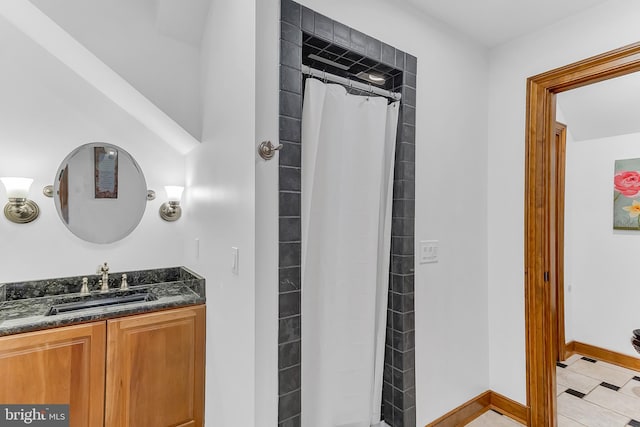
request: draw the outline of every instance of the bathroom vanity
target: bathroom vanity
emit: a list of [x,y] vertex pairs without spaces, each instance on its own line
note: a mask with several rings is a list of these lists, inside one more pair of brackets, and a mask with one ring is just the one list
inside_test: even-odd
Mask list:
[[[122,427],[203,426],[204,407],[205,303],[205,280],[182,266],[168,269],[127,272],[128,289],[122,291],[118,284],[122,273],[112,274],[109,280],[110,291],[101,292],[95,279],[89,285],[90,292],[81,293],[82,277],[76,277],[34,282],[0,284],[0,397],[1,404],[70,404],[70,426],[87,427]],[[107,306],[99,304],[108,300]]]

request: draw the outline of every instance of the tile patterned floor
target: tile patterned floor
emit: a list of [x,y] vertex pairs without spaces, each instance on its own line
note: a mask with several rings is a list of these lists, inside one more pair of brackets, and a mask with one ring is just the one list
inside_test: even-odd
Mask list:
[[519,423],[506,416],[504,416],[492,410],[489,410],[484,414],[471,422],[472,423],[467,424],[468,427],[519,427],[523,425]]
[[[574,355],[569,359],[558,364],[557,371],[558,427],[640,427],[640,372],[634,371],[578,355]],[[522,425],[494,411],[490,411],[468,424],[469,427],[516,427]]]

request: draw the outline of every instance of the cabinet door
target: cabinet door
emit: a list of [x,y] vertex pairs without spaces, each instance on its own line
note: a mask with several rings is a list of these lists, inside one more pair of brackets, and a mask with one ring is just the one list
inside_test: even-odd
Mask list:
[[166,427],[170,426],[197,427],[203,426],[205,313],[204,306],[190,307],[111,320],[107,323],[107,366],[105,427]]
[[99,322],[15,335],[0,338],[0,404],[70,404],[70,425],[74,427],[98,427],[103,425],[105,351],[106,331],[105,322]]

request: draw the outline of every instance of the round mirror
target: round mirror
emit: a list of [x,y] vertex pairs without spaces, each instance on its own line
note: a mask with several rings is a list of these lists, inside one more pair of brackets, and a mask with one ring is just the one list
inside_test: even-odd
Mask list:
[[96,243],[111,243],[119,240],[130,234],[140,222],[145,210],[147,189],[145,179],[140,167],[130,154],[118,146],[106,143],[96,142],[79,146],[65,158],[57,172],[54,184],[54,200],[59,216],[70,231],[78,237],[86,241]]

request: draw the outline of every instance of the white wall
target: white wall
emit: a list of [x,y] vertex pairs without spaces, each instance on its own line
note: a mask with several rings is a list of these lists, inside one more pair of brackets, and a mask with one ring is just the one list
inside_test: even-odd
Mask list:
[[[255,2],[250,0],[214,1],[210,10],[202,46],[203,106],[203,143],[187,156],[187,185],[186,196],[189,210],[183,213],[186,226],[186,264],[207,278],[206,422],[208,426],[244,426],[261,425],[261,421],[255,419],[255,406],[253,394],[255,387],[255,180],[254,150],[255,124]],[[238,276],[233,274],[231,268],[231,247],[238,247],[240,255]],[[199,239],[199,253],[196,252],[195,239]]]
[[614,163],[618,159],[640,158],[640,133],[619,136],[569,143],[567,147],[566,181],[565,236],[566,253],[565,258],[566,279],[565,288],[569,289],[566,322],[571,335],[570,339],[638,357],[630,342],[631,331],[640,327],[640,312],[636,306],[640,298],[640,287],[637,283],[637,255],[640,250],[640,236],[637,231],[612,230],[612,210]]
[[[255,166],[256,206],[256,303],[255,324],[256,382],[255,386],[256,426],[276,426],[278,418],[278,293],[279,289],[278,274],[278,155],[268,162],[256,155],[254,150]],[[256,0],[256,97],[255,108],[256,120],[255,141],[256,145],[265,140],[269,140],[276,144],[278,140],[279,68],[280,4],[280,0]]]
[[[463,39],[409,6],[380,1],[302,0],[302,4],[418,57],[417,96],[417,131],[416,240],[439,239],[441,260],[437,265],[416,265],[416,382],[418,425],[424,425],[487,389],[489,380],[488,366],[487,287],[486,177],[487,173],[486,130],[487,64],[486,52],[471,41]],[[267,65],[258,69],[265,75],[258,87],[259,95],[262,87],[271,98],[257,112],[256,121],[266,120],[265,135],[272,138],[273,123],[277,123],[277,91],[273,85],[278,79],[277,63],[261,55],[276,57],[279,33],[272,25],[258,24],[258,59]],[[274,203],[258,204],[257,216],[268,215],[270,221],[275,224],[274,210],[277,199]],[[264,19],[273,19],[277,1],[270,0],[264,6]],[[270,176],[269,166],[258,163],[258,175]],[[277,198],[276,186],[260,183],[264,188]],[[275,390],[274,384],[265,384],[264,391]],[[275,283],[270,288],[270,293],[278,290]],[[275,271],[265,268],[265,272],[273,276]],[[274,239],[270,248],[277,247]]]
[[640,14],[640,4],[631,0],[613,0],[602,5],[561,21],[540,31],[493,49],[490,54],[489,113],[489,192],[488,196],[489,210],[489,312],[491,388],[522,403],[526,401],[524,299],[524,194],[526,78],[545,71],[640,40],[640,28],[637,24],[637,18]]
[[[162,33],[162,16],[159,27],[156,20],[158,10],[162,12],[164,8],[153,0],[44,0],[32,0],[33,3],[87,48],[195,137],[199,139],[201,135],[202,121],[200,75],[200,46],[188,43]],[[202,7],[202,0],[182,3],[181,8],[186,11],[193,7],[200,11]],[[200,17],[194,17],[192,28],[201,28]]]
[[[184,182],[184,161],[175,151],[36,44],[4,20],[0,20],[0,65],[3,77],[0,81],[0,151],[0,176],[24,176],[35,178],[30,195],[41,207],[40,217],[33,223],[20,225],[12,223],[0,215],[0,282],[30,280],[66,276],[95,274],[96,266],[107,260],[114,271],[183,265],[183,222],[169,224],[158,217],[158,209],[164,197],[163,185]],[[103,141],[123,147],[136,159],[145,175],[148,187],[158,192],[158,199],[149,203],[140,225],[125,239],[111,244],[101,245],[84,242],[69,232],[58,216],[53,200],[42,195],[42,187],[53,183],[60,163],[76,146],[95,141]],[[3,206],[7,195],[0,185],[0,198]]]

